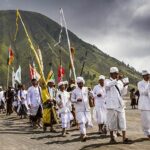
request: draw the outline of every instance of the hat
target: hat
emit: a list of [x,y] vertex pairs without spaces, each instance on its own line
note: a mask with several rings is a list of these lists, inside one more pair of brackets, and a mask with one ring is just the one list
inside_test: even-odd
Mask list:
[[148,70],[143,70],[142,73],[142,75],[149,75],[150,73],[150,72],[146,71]]
[[63,84],[64,86],[64,82],[63,81],[58,83],[58,87],[62,86]]
[[105,76],[104,75],[100,75],[99,78],[99,80],[105,80]]
[[51,79],[47,82],[50,83],[54,83],[56,82],[52,79]]
[[81,83],[81,81],[84,85],[85,83],[85,81],[83,77],[77,77],[77,83]]
[[68,85],[68,81],[64,81],[64,84],[67,85]]
[[117,67],[111,67],[110,69],[110,73],[119,73],[119,71]]

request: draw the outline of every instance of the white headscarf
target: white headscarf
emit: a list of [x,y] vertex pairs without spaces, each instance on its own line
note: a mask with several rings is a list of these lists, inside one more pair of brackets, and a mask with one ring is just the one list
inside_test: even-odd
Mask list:
[[110,69],[110,73],[119,73],[119,71],[117,67],[111,67]]
[[56,82],[52,79],[51,79],[47,82],[50,83],[54,83]]
[[85,83],[85,81],[83,77],[77,77],[77,83],[81,83],[81,81],[84,85]]
[[64,83],[64,82],[62,81],[58,83],[58,87],[59,87],[65,84]]
[[150,72],[146,71],[148,70],[143,70],[142,73],[142,75],[146,75],[150,74]]
[[100,75],[99,78],[99,80],[102,80],[100,79],[105,80],[105,76],[104,75]]
[[64,84],[67,85],[68,85],[68,81],[64,81]]

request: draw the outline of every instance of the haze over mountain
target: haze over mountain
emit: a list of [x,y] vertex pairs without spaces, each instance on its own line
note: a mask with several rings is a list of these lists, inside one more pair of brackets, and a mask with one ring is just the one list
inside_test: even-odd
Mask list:
[[[60,30],[60,25],[55,22],[49,18],[41,14],[33,12],[21,11],[22,17],[32,40],[36,48],[39,46],[42,52],[44,65],[45,70],[44,70],[46,77],[50,69],[50,64],[51,62],[56,77],[57,75],[57,70],[59,65],[60,59],[60,49],[61,51],[62,63],[66,71],[66,75],[65,78],[68,79],[69,69],[69,64],[70,62],[66,36],[63,30],[63,38],[62,42],[59,46],[53,47],[58,42],[58,38]],[[20,22],[19,25],[19,29],[16,42],[13,41],[16,27],[16,21],[15,23],[16,16],[16,12],[11,10],[12,11],[0,11],[0,69],[0,73],[1,77],[0,80],[0,84],[6,85],[7,71],[7,67],[6,63],[8,52],[8,48],[11,43],[13,49],[15,53],[15,60],[13,65],[16,70],[20,64],[22,68],[22,75],[23,83],[29,83],[29,63],[31,63],[34,58],[30,48],[24,31]],[[85,66],[84,70],[83,75],[88,82],[87,83],[92,85],[97,82],[98,77],[100,74],[109,75],[109,68],[112,66],[117,66],[124,74],[130,78],[132,84],[136,84],[140,77],[139,73],[135,71],[135,69],[128,66],[114,58],[104,53],[96,47],[90,44],[85,42],[69,30],[70,42],[71,40],[71,46],[75,48],[75,62],[76,72],[78,76],[81,71],[82,65],[85,58],[86,53],[87,53]],[[49,49],[48,42],[52,48],[53,49]]]

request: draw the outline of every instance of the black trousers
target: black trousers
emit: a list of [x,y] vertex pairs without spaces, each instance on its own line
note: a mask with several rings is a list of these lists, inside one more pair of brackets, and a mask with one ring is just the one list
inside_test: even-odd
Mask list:
[[36,116],[32,116],[31,114],[30,119],[32,122],[38,122],[36,121],[42,118],[42,108],[43,107],[39,106]]

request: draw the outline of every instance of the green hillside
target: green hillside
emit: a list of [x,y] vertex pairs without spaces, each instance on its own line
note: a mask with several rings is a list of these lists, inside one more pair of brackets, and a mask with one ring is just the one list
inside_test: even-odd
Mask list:
[[[44,72],[46,77],[50,69],[50,63],[52,62],[53,69],[56,76],[60,58],[59,52],[62,51],[62,63],[65,68],[66,72],[65,78],[68,79],[69,70],[68,72],[69,64],[69,53],[67,48],[67,44],[65,32],[63,32],[63,40],[60,46],[56,46],[54,49],[54,44],[58,43],[58,37],[60,30],[60,25],[55,22],[47,17],[42,15],[38,13],[24,11],[20,11],[25,24],[31,37],[35,47],[37,48],[39,46],[42,52],[44,64]],[[20,64],[22,68],[22,75],[23,83],[29,84],[29,63],[31,63],[34,58],[30,48],[24,31],[20,22],[19,25],[19,31],[17,37],[17,39],[14,43],[13,39],[15,32],[16,26],[15,22],[16,18],[16,11],[0,11],[0,85],[6,85],[7,71],[7,65],[6,65],[8,54],[8,48],[10,43],[15,53],[15,60],[12,66],[17,69]],[[76,72],[78,76],[80,74],[83,62],[86,53],[87,51],[87,57],[84,70],[83,75],[87,81],[88,85],[92,85],[97,82],[97,78],[100,74],[109,75],[109,68],[112,66],[120,67],[119,68],[125,75],[129,77],[132,84],[136,84],[136,83],[140,78],[140,74],[133,69],[121,62],[116,59],[111,57],[100,50],[94,46],[89,44],[85,42],[70,31],[69,33],[71,44],[71,46],[75,48],[76,52],[75,53],[75,62]],[[53,50],[50,49],[47,43],[49,43]],[[10,77],[11,79],[11,72]],[[120,52],[121,54],[121,49]]]

